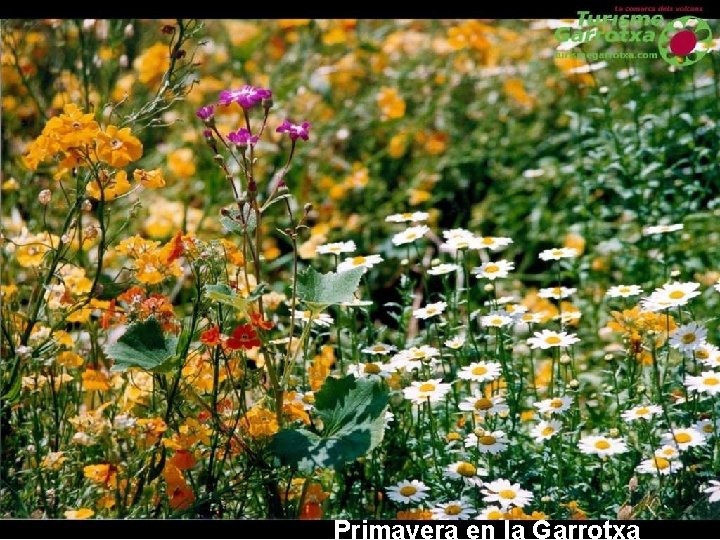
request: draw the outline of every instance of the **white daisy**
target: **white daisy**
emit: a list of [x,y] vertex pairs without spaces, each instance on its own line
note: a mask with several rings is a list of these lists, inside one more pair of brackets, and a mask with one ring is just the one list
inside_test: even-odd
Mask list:
[[682,452],[692,447],[704,445],[706,442],[706,438],[703,433],[693,428],[679,428],[666,433],[662,435],[662,443],[669,446],[672,445],[676,445]]
[[472,240],[473,240],[474,236],[471,232],[465,229],[459,229],[459,228],[441,232],[446,241],[440,246],[441,250],[454,252],[455,251],[463,249],[468,249]]
[[319,254],[328,254],[339,255],[343,253],[351,253],[355,251],[356,247],[355,243],[351,240],[352,241],[323,244],[316,247],[316,252]]
[[[713,423],[711,419],[701,419],[692,426],[695,429],[706,435],[708,437],[712,437],[714,434]],[[716,420],[715,429],[720,431],[720,419]]]
[[354,375],[357,378],[365,378],[377,380],[382,379],[389,378],[395,370],[393,366],[389,364],[376,363],[372,362],[365,363],[355,364],[349,366],[346,373]]
[[505,479],[500,479],[487,483],[482,491],[484,495],[483,501],[490,503],[498,503],[503,510],[513,506],[521,508],[525,506],[533,499],[533,495],[530,491],[522,489],[519,483],[512,483]]
[[565,332],[557,332],[549,330],[542,330],[542,332],[534,332],[534,337],[527,339],[527,342],[531,348],[535,349],[539,348],[544,350],[553,347],[565,348],[580,341],[575,334],[568,334]]
[[560,286],[560,287],[543,288],[538,291],[538,296],[542,298],[547,298],[560,299],[567,298],[573,294],[578,290],[575,288],[568,288]]
[[451,384],[441,383],[441,379],[431,379],[427,381],[413,381],[409,387],[403,389],[404,397],[416,404],[421,404],[429,400],[432,403],[436,403],[442,400],[451,389]]
[[457,264],[452,264],[442,263],[431,268],[426,271],[430,275],[444,275],[457,270],[459,268]]
[[553,260],[559,260],[563,258],[572,258],[577,257],[580,253],[574,248],[561,247],[563,248],[557,248],[545,250],[539,254],[539,258],[544,261]]
[[491,398],[487,398],[483,396],[470,396],[459,404],[459,410],[468,412],[472,412],[482,418],[491,415],[500,415],[509,411],[509,409],[502,396],[495,396]]
[[503,278],[507,277],[510,271],[514,270],[514,263],[503,259],[493,262],[487,262],[478,267],[472,269],[471,273],[477,277],[493,280],[497,278]]
[[691,323],[680,326],[670,334],[670,346],[684,353],[691,353],[696,350],[699,346],[704,344],[707,336],[707,329],[692,321]]
[[659,406],[650,404],[648,405],[640,405],[624,411],[621,416],[625,421],[630,422],[641,419],[645,420],[649,420],[654,416],[662,413],[662,408]]
[[476,382],[485,382],[495,380],[500,376],[501,366],[499,363],[493,362],[482,362],[476,362],[462,368],[458,374],[460,379]]
[[673,282],[664,284],[661,288],[655,289],[652,294],[641,302],[642,309],[649,311],[659,311],[665,309],[682,306],[688,303],[690,299],[700,295],[700,291],[696,290],[700,287],[700,283],[690,282],[683,283],[681,282]]
[[720,373],[712,371],[703,371],[700,376],[686,376],[685,380],[685,384],[688,390],[713,395],[720,393]]
[[367,307],[372,305],[374,302],[367,300],[362,300],[358,298],[354,298],[353,300],[346,302],[342,302],[340,305],[344,307],[351,308]]
[[657,457],[661,457],[670,460],[677,459],[680,455],[680,453],[675,445],[665,444],[659,449],[655,450],[654,455]]
[[707,487],[703,488],[703,492],[709,495],[708,501],[712,503],[720,500],[720,481],[716,480],[710,480]]
[[638,473],[662,475],[669,475],[676,472],[681,469],[683,466],[682,462],[678,460],[670,460],[663,457],[655,456],[652,458],[644,460],[635,468]]
[[392,357],[391,362],[397,369],[404,369],[408,371],[416,370],[422,367],[423,363],[428,364],[432,367],[434,366],[440,353],[439,349],[426,345],[418,347],[412,347],[409,349],[398,352]]
[[604,457],[627,452],[628,448],[625,442],[620,438],[616,438],[601,436],[590,435],[584,437],[579,441],[578,446],[581,452],[591,455],[596,455]]
[[528,324],[538,324],[542,322],[546,316],[546,312],[543,311],[541,312],[523,313],[519,315],[518,320],[523,323]]
[[471,433],[464,439],[464,444],[466,448],[475,448],[481,453],[499,454],[508,448],[509,441],[504,432],[500,430],[490,431],[479,429]]
[[377,343],[377,344],[367,347],[360,351],[367,354],[380,355],[386,355],[396,350],[396,347],[394,346],[382,343]]
[[475,250],[484,249],[490,249],[494,251],[498,251],[513,243],[513,239],[506,237],[473,237],[470,242],[470,248]]
[[541,443],[552,438],[559,432],[563,425],[559,421],[555,420],[546,421],[542,420],[532,428],[530,433],[537,443]]
[[503,306],[504,310],[509,314],[515,317],[518,317],[528,312],[529,308],[525,305],[514,303],[508,303]]
[[413,311],[413,316],[419,319],[426,319],[440,315],[444,312],[447,306],[446,302],[441,301],[435,303],[427,304],[425,307],[417,309]]
[[458,500],[457,500],[439,504],[431,509],[432,517],[433,520],[466,520],[471,518],[469,517],[477,511],[468,503]]
[[500,520],[504,519],[504,514],[500,507],[496,506],[488,506],[480,511],[479,515],[474,519],[479,520]]
[[714,286],[715,290],[719,292],[720,292],[720,278],[719,278]]
[[461,349],[465,342],[465,336],[460,335],[444,341],[444,345],[449,348],[455,350]]
[[[329,315],[324,313],[320,313],[322,314],[312,316],[312,323],[318,326],[327,327],[334,323],[334,319]],[[305,323],[309,322],[311,315],[311,311],[307,310],[308,311],[295,310],[295,320]]]
[[378,255],[368,255],[366,256],[359,256],[347,258],[339,264],[337,269],[338,273],[346,271],[351,269],[361,267],[366,268],[371,268],[375,265],[383,261],[382,257]]
[[648,226],[643,229],[643,235],[647,236],[652,235],[662,234],[676,231],[684,229],[684,224],[673,224],[671,225],[664,225]]
[[386,217],[385,221],[388,222],[396,223],[413,222],[417,223],[426,221],[430,215],[426,212],[421,212],[417,211],[415,212],[409,213],[394,214]]
[[534,403],[540,413],[546,414],[561,413],[569,409],[572,403],[572,398],[567,396],[561,396],[563,397],[550,398]]
[[492,327],[501,328],[509,325],[513,323],[513,318],[509,316],[498,313],[488,315],[480,317],[480,325],[483,327]]
[[424,225],[417,226],[414,226],[394,235],[392,239],[393,244],[397,246],[408,244],[425,236],[430,229]]
[[711,367],[720,367],[720,349],[716,346],[706,342],[698,346],[694,353],[695,358],[704,364]]
[[394,485],[386,488],[386,491],[389,499],[396,503],[407,504],[419,502],[425,499],[428,495],[429,487],[422,482],[417,480],[406,481],[401,481]]
[[606,295],[611,298],[616,298],[621,297],[625,298],[633,296],[637,296],[643,292],[641,287],[637,285],[616,285],[607,290]]
[[462,479],[466,485],[470,485],[478,487],[482,484],[482,480],[480,477],[488,474],[484,468],[480,468],[466,461],[457,461],[447,466],[445,470],[448,478],[455,479]]

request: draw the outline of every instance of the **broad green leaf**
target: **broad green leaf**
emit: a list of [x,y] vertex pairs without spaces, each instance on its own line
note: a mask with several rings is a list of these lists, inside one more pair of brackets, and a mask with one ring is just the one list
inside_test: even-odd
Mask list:
[[321,309],[328,306],[351,301],[357,288],[364,271],[361,267],[338,273],[322,274],[310,267],[297,276],[297,296],[309,306]]
[[111,371],[124,371],[132,367],[136,367],[151,371],[161,372],[168,370],[176,351],[177,338],[173,336],[165,336],[159,323],[156,319],[152,317],[143,322],[133,323],[117,342],[106,347],[106,355],[115,361]]
[[325,468],[330,467],[339,468],[374,449],[382,440],[384,432],[384,416],[388,401],[388,394],[381,383],[364,379],[357,380],[352,375],[341,378],[328,378],[316,396],[316,411],[323,423],[323,430],[319,435],[304,429],[285,429],[276,434],[270,445],[270,450],[285,464],[304,471],[310,471],[318,467]]
[[248,234],[254,232],[257,222],[255,213],[248,203],[243,203],[242,212],[236,207],[228,207],[224,208],[219,221],[228,232],[233,232],[241,234]]

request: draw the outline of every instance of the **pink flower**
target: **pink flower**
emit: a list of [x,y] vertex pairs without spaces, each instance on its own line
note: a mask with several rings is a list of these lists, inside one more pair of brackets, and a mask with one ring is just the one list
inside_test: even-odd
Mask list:
[[245,128],[241,128],[234,132],[230,132],[228,135],[228,139],[233,143],[238,146],[246,146],[250,144],[254,145],[259,140],[258,136],[254,136]]
[[199,108],[196,112],[196,116],[203,121],[207,122],[214,117],[214,105],[208,105]]
[[238,103],[243,109],[248,109],[265,99],[271,98],[272,92],[268,89],[248,85],[244,85],[240,89],[230,90],[225,90],[220,93],[219,100],[219,104],[227,106],[234,102]]
[[301,138],[307,142],[309,135],[309,130],[311,126],[310,122],[305,121],[301,124],[293,124],[287,120],[284,120],[282,124],[276,129],[276,132],[281,133],[288,133],[292,141],[295,141],[299,138]]

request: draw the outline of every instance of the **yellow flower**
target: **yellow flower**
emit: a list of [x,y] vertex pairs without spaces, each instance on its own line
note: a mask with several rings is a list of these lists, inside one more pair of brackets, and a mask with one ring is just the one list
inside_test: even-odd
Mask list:
[[248,43],[260,34],[260,30],[256,24],[247,21],[239,20],[228,20],[223,22],[230,38],[231,44],[235,47],[239,47]]
[[569,233],[564,237],[563,247],[572,248],[577,250],[578,254],[582,254],[584,251],[586,243],[584,237],[579,234],[575,233]]
[[518,79],[508,79],[503,84],[503,89],[506,94],[517,102],[521,106],[529,109],[535,104],[535,98],[529,95],[526,91],[522,80]]
[[82,386],[84,391],[107,391],[110,387],[108,378],[104,372],[89,368],[82,373]]
[[399,94],[397,89],[389,87],[382,87],[378,93],[376,100],[381,112],[381,120],[389,120],[402,118],[405,114],[406,104],[404,100]]
[[165,186],[165,181],[161,169],[158,168],[148,171],[141,169],[136,169],[133,174],[135,181],[141,183],[144,187],[152,189],[155,188],[160,188]]
[[359,162],[355,162],[353,165],[353,172],[345,178],[344,183],[347,188],[363,188],[369,183],[369,174],[368,169]]
[[409,204],[412,206],[416,206],[421,204],[427,201],[431,198],[431,194],[428,190],[414,189],[410,189],[409,192],[410,197],[409,200]]
[[97,464],[95,465],[88,465],[83,468],[84,477],[104,487],[115,487],[117,483],[117,473],[118,471],[117,466],[110,464]]
[[102,189],[95,179],[87,185],[87,194],[94,199],[99,201],[104,194],[105,201],[110,201],[128,192],[132,187],[128,180],[127,173],[123,170],[119,170],[112,178],[105,173],[101,171]]
[[252,438],[262,438],[269,437],[275,434],[279,428],[275,414],[271,411],[259,405],[255,405],[248,411],[240,421],[240,425],[245,432]]
[[82,507],[76,510],[68,510],[63,513],[67,519],[73,519],[82,520],[91,518],[95,513],[94,511],[86,507]]
[[182,178],[192,177],[196,171],[196,167],[193,158],[193,153],[191,149],[187,148],[181,148],[171,152],[168,156],[168,167],[173,175]]
[[109,125],[105,130],[98,133],[97,154],[100,160],[116,168],[124,167],[131,162],[139,159],[143,153],[143,146],[141,142],[131,134],[131,130],[127,127],[121,129],[113,125]]
[[62,351],[56,358],[56,362],[60,365],[64,367],[71,368],[78,367],[82,365],[84,361],[81,356],[71,351]]
[[391,157],[395,158],[399,158],[404,155],[408,145],[408,136],[405,132],[401,132],[391,137],[388,147],[388,152]]
[[311,389],[314,391],[318,391],[329,374],[335,360],[334,348],[329,345],[324,345],[321,350],[320,354],[315,356],[311,365],[308,371]]
[[17,247],[15,253],[16,259],[21,266],[26,267],[37,267],[41,265],[46,254],[51,248],[59,246],[59,238],[46,232],[35,235],[30,235],[26,234],[13,240]]
[[138,72],[138,79],[143,83],[152,86],[159,84],[163,76],[170,66],[170,53],[168,45],[158,42],[146,49],[135,61],[133,65]]
[[64,452],[49,452],[43,459],[40,466],[45,469],[56,470],[60,469],[62,465],[67,459],[64,455]]

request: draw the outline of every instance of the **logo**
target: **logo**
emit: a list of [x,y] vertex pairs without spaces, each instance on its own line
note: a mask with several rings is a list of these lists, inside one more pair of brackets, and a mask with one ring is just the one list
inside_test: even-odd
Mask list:
[[[562,26],[555,29],[554,36],[560,43],[558,57],[606,58],[655,58],[659,56],[672,66],[682,67],[694,64],[704,57],[713,44],[711,30],[707,22],[699,17],[688,15],[667,22],[662,15],[593,15],[586,11],[578,11],[577,21],[570,26]],[[618,43],[627,44],[622,53],[604,52],[578,52],[573,54],[566,52],[577,46],[592,43]],[[638,47],[655,42],[659,52],[633,51],[634,46]]]
[[704,57],[712,43],[712,35],[710,27],[705,20],[692,16],[685,16],[671,21],[666,24],[658,39],[658,48],[661,56],[665,61],[674,66],[685,66],[694,64]]

